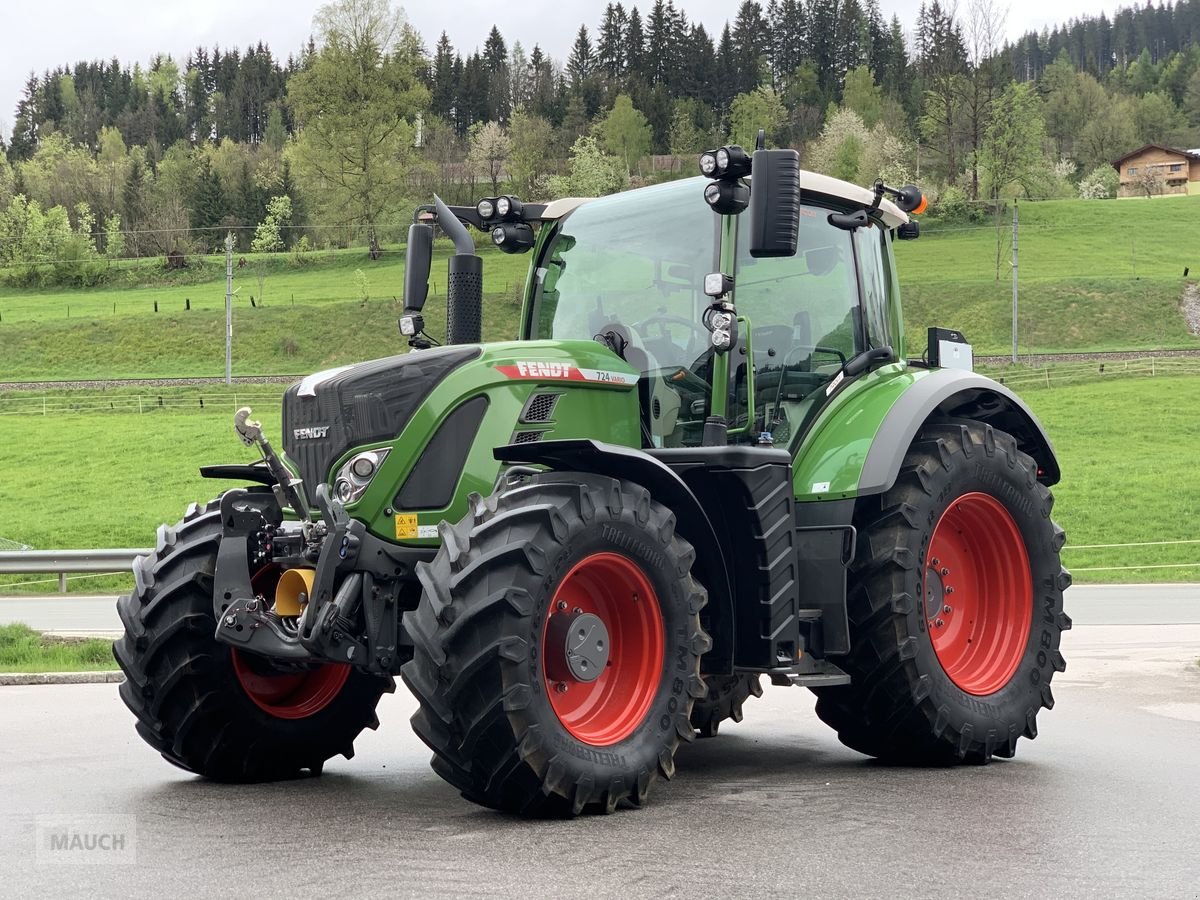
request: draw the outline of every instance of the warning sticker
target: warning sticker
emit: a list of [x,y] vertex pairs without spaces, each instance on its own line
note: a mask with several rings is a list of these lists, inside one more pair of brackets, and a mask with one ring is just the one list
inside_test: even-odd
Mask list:
[[419,529],[417,515],[413,514],[397,514],[395,517],[395,537],[398,539],[410,539],[419,537]]

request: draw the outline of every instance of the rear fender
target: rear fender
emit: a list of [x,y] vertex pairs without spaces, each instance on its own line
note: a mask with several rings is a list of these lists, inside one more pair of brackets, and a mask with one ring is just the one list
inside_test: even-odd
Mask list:
[[697,555],[693,570],[708,591],[708,605],[704,614],[709,620],[713,647],[705,656],[703,667],[706,674],[732,674],[735,623],[732,590],[721,544],[703,506],[682,478],[662,462],[641,450],[587,439],[545,441],[504,446],[494,449],[495,458],[503,462],[541,465],[556,471],[571,471],[610,476],[642,485],[675,515],[677,533],[691,544]]
[[882,493],[894,484],[907,451],[921,428],[931,419],[964,418],[982,422],[1013,435],[1020,449],[1034,459],[1038,467],[1038,480],[1049,487],[1060,481],[1060,469],[1051,442],[1042,425],[1024,402],[1007,387],[982,375],[951,369],[940,369],[913,383],[892,406],[883,420],[863,464],[859,487],[860,495]]

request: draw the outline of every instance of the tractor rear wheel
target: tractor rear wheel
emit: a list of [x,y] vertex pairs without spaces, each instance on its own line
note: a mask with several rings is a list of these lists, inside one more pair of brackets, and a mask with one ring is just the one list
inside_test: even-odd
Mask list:
[[472,494],[469,513],[459,524],[441,526],[442,546],[433,562],[417,569],[424,592],[417,610],[404,614],[405,630],[414,640],[415,656],[401,674],[421,705],[411,722],[417,734],[434,752],[433,769],[475,803],[527,816],[577,815],[585,810],[612,811],[622,804],[642,805],[654,780],[672,777],[678,743],[695,738],[689,719],[694,699],[703,694],[699,660],[711,644],[698,619],[708,595],[690,575],[695,551],[675,533],[675,516],[640,486],[608,477],[577,473],[545,473],[484,499]]
[[[166,759],[184,769],[218,781],[255,782],[294,777],[304,771],[319,774],[326,760],[340,753],[351,758],[354,740],[363,729],[378,727],[375,708],[382,693],[394,691],[394,679],[372,676],[338,663],[283,670],[255,654],[243,653],[215,639],[212,587],[217,553],[222,534],[218,499],[202,509],[194,506],[176,527],[161,526],[154,554],[136,560],[134,592],[119,598],[117,606],[126,633],[114,645],[114,655],[126,677],[118,693],[137,718],[136,731]],[[258,592],[270,595],[278,569],[260,571],[251,582]]]
[[1037,466],[1010,435],[972,420],[927,425],[911,446],[896,484],[883,497],[861,500],[855,517],[860,536],[848,594],[852,650],[840,665],[853,677],[850,686],[817,689],[817,716],[836,729],[843,744],[866,754],[905,764],[986,763],[992,756],[1013,757],[1019,737],[1036,738],[1038,710],[1054,706],[1049,681],[1066,666],[1059,650],[1061,635],[1072,624],[1063,610],[1063,594],[1071,579],[1059,561],[1065,533],[1050,519],[1053,498],[1037,480]]
[[696,701],[691,714],[691,723],[701,737],[716,737],[721,722],[731,718],[736,724],[743,720],[743,704],[750,696],[761,697],[763,692],[758,674],[736,674],[728,676],[706,676],[705,681],[708,692],[705,697]]

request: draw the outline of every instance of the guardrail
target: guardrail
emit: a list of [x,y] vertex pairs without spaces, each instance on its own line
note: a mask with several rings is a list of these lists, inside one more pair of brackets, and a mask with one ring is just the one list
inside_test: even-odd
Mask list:
[[111,549],[0,551],[0,574],[37,574],[46,573],[57,574],[59,591],[66,593],[66,573],[102,573],[121,574],[132,570],[133,560],[138,556],[150,554],[154,551],[150,548]]

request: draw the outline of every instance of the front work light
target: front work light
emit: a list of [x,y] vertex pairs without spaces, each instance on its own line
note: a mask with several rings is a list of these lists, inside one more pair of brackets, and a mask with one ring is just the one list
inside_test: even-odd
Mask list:
[[738,215],[748,207],[750,200],[750,189],[743,181],[721,179],[712,182],[705,187],[704,194],[705,200],[716,213],[723,215]]
[[496,204],[496,211],[498,216],[503,219],[519,219],[523,209],[523,204],[518,198],[509,196],[502,196],[497,199]]
[[491,232],[493,242],[499,249],[507,253],[520,253],[528,251],[534,244],[534,236],[532,228],[529,224],[521,222],[513,223],[507,222],[495,226]]
[[700,157],[700,167],[702,174],[708,177],[724,179],[735,179],[747,176],[751,173],[752,165],[752,157],[739,145],[730,145],[702,153]]
[[494,217],[496,213],[496,203],[491,199],[482,199],[477,205],[476,210],[481,220],[486,222]]

